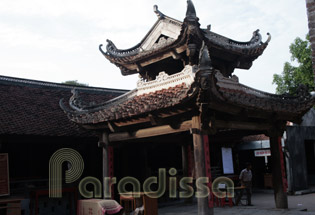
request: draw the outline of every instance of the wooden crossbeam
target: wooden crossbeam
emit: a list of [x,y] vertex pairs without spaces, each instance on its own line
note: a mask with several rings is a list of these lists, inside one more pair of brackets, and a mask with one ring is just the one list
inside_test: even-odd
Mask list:
[[188,131],[192,128],[192,124],[191,120],[189,120],[181,123],[178,127],[174,128],[169,125],[158,126],[149,128],[141,129],[138,130],[133,132],[125,132],[115,133],[109,134],[109,142],[115,142],[127,140],[143,138],[151,137],[181,132]]
[[[118,132],[109,134],[109,142],[115,142],[136,139],[145,138],[163,135],[188,131],[192,128],[192,123],[190,119],[181,123],[175,128],[169,125],[157,126],[149,128],[141,129],[131,132]],[[209,127],[214,126],[217,128],[232,129],[249,130],[253,130],[262,131],[271,129],[272,125],[265,123],[242,122],[236,121],[230,121],[216,120],[215,122],[210,124]]]
[[[268,130],[272,128],[272,125],[267,123],[256,123],[250,122],[232,121],[228,121],[216,120],[214,123],[215,127],[217,128],[232,129],[251,130]],[[210,124],[209,126],[211,127],[212,125]]]

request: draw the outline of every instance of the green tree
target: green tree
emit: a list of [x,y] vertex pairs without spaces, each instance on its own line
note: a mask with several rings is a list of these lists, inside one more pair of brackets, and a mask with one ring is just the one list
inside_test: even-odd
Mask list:
[[294,95],[296,92],[300,84],[307,86],[310,91],[314,88],[314,80],[312,68],[311,49],[308,34],[305,41],[300,38],[296,38],[294,42],[290,45],[291,61],[296,65],[292,65],[290,62],[285,62],[284,68],[282,74],[274,74],[273,79],[273,84],[277,84],[276,93],[278,94],[289,93]]
[[78,82],[77,80],[70,80],[68,81],[62,82],[62,84],[70,85],[75,86],[90,86],[87,84]]

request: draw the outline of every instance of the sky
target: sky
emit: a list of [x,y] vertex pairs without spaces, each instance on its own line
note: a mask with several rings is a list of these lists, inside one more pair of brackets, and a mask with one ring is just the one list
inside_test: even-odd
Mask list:
[[[131,1],[121,0],[89,0],[0,0],[0,75],[53,82],[58,83],[69,80],[77,80],[90,86],[124,89],[134,89],[139,75],[122,76],[120,70],[106,59],[98,50],[99,43],[106,45],[106,39],[112,40],[119,49],[127,49],[139,43],[157,20],[157,16],[153,11],[153,5],[158,5],[160,11],[169,16],[182,21],[185,16],[187,4],[185,0],[135,0]],[[235,74],[239,77],[240,82],[251,87],[264,91],[274,93],[276,86],[272,84],[273,74],[282,72],[283,66],[286,61],[290,61],[289,45],[298,37],[305,38],[308,31],[305,0],[193,0],[201,27],[204,28],[211,23],[211,30],[222,35],[238,41],[250,41],[253,31],[260,29],[264,42],[267,38],[266,32],[270,32],[272,39],[263,55],[256,60],[250,70],[236,70]]]

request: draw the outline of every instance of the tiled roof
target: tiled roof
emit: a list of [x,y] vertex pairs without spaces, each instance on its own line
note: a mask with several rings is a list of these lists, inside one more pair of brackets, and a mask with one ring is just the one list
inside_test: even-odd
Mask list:
[[157,110],[162,110],[176,105],[182,103],[191,97],[187,95],[190,88],[184,82],[174,87],[170,87],[167,89],[163,89],[153,92],[136,96],[136,94],[128,96],[126,95],[112,103],[105,104],[95,109],[79,112],[81,111],[72,112],[68,110],[67,112],[70,119],[75,122],[81,124],[93,124],[100,123],[113,120],[117,120],[137,116]]
[[[254,31],[250,40],[245,42],[236,41],[213,32],[209,29],[201,29],[196,14],[192,17],[189,17],[188,9],[193,7],[193,11],[196,11],[191,1],[188,1],[186,16],[183,22],[177,21],[171,21],[169,25],[166,22],[162,30],[160,28],[154,29],[154,25],[143,40],[140,43],[133,47],[125,50],[117,48],[113,42],[109,40],[105,52],[100,44],[99,51],[112,63],[119,67],[123,75],[128,75],[137,73],[139,69],[135,65],[146,66],[145,61],[152,63],[152,58],[160,59],[162,55],[164,60],[167,56],[172,58],[175,50],[181,51],[176,54],[180,54],[188,48],[190,48],[186,46],[192,42],[190,40],[195,41],[194,45],[199,44],[195,42],[200,40],[200,45],[203,40],[208,47],[211,55],[216,62],[216,58],[220,58],[219,64],[223,61],[227,63],[233,63],[230,65],[234,68],[248,69],[252,66],[252,62],[262,54],[272,38],[268,32],[268,39],[264,42],[262,41],[262,37],[258,30]],[[168,37],[162,44],[158,39],[154,45],[149,49],[144,45],[146,41],[156,40],[155,34],[151,34],[154,30],[162,32],[164,29],[172,28],[173,23],[177,25],[181,26],[180,34],[175,37]],[[173,19],[169,17],[165,17],[158,20]],[[193,28],[189,27],[194,24]],[[198,50],[201,47],[197,47]]]
[[[212,68],[209,54],[207,46],[203,43],[203,47],[200,53],[199,65],[191,66],[187,64],[181,72],[170,75],[161,71],[155,80],[148,81],[142,80],[138,81],[137,88],[121,96],[98,105],[82,105],[82,99],[78,98],[79,94],[75,93],[70,99],[70,108],[61,102],[61,106],[72,121],[81,124],[96,124],[110,121],[130,119],[147,115],[153,112],[157,113],[173,106],[186,106],[186,108],[196,108],[199,103],[210,103],[209,108],[216,111],[229,113],[233,110],[239,111],[239,114],[249,112],[255,121],[257,116],[269,122],[273,116],[275,121],[288,121],[299,122],[304,114],[315,104],[315,93],[309,93],[307,89],[301,87],[297,96],[283,95],[277,95],[260,91],[241,84],[236,76],[226,77],[219,71]],[[184,103],[189,100],[193,102],[189,103]],[[221,109],[222,104],[226,107]],[[198,98],[194,97],[198,94]]]
[[[59,105],[59,100],[64,98],[68,101],[71,95],[71,90],[75,87],[66,85],[46,82],[15,78],[0,76],[0,135],[8,134],[9,135],[34,135],[57,136],[90,136],[90,133],[69,120],[62,110]],[[123,90],[118,90],[87,87],[76,87],[86,102],[95,101],[103,101],[111,99],[127,92]]]
[[220,95],[217,97],[228,104],[237,106],[258,112],[264,112],[266,113],[277,114],[278,117],[283,117],[277,120],[300,120],[307,111],[314,106],[315,102],[315,95],[308,92],[308,90],[302,87],[299,89],[298,96],[284,95],[279,95],[268,93],[254,89],[244,85],[240,84],[235,76],[232,78],[227,78],[223,76],[219,71],[215,75],[216,82],[214,85],[217,86],[212,88],[212,93],[216,95]]

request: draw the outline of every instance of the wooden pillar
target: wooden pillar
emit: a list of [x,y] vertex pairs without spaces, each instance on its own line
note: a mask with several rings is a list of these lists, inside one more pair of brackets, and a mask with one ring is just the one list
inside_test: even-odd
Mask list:
[[183,175],[184,177],[188,177],[188,153],[187,146],[185,145],[183,145],[181,146],[182,150],[182,163]]
[[[193,117],[192,118],[192,130],[193,136],[194,154],[196,179],[200,178],[201,177],[207,177],[206,170],[205,155],[204,144],[204,138],[202,134],[201,133],[201,120],[200,116],[195,116]],[[198,203],[198,215],[213,215],[214,213],[213,208],[210,208],[208,202],[208,197],[206,198],[199,198],[197,199]]]
[[209,139],[208,135],[203,135],[204,145],[205,162],[206,174],[206,175],[209,179],[208,187],[211,193],[212,194],[208,196],[208,204],[210,208],[213,208],[214,206],[213,198],[212,193],[212,180],[211,169],[210,156],[210,152]]
[[148,149],[147,147],[143,147],[142,150],[143,160],[144,164],[144,168],[143,172],[144,171],[142,175],[142,177],[146,179],[150,177],[151,177],[151,169],[149,167]]
[[[191,161],[192,160],[190,160],[192,156],[188,154],[191,153],[191,150],[187,149],[191,146],[183,145],[182,146],[182,165],[183,173],[183,177],[191,177],[191,169],[189,169],[189,165]],[[192,204],[193,202],[193,196],[189,198],[185,198],[185,203],[188,204]]]
[[187,148],[187,156],[188,168],[187,172],[188,170],[188,177],[194,177],[193,175],[194,167],[195,169],[194,164],[194,158],[193,154],[192,145],[188,145]]
[[103,165],[103,196],[105,199],[105,190],[108,189],[104,180],[104,179],[109,177],[113,177],[113,150],[109,145],[108,135],[105,131],[101,136],[99,144],[99,147],[102,147],[103,157],[102,161]]
[[[108,149],[108,176],[109,178],[113,178],[114,176],[114,150],[113,146],[109,146],[107,147]],[[114,184],[112,184],[111,187],[111,198],[114,199]]]
[[285,209],[289,208],[288,207],[288,200],[286,190],[287,192],[287,185],[285,173],[285,169],[283,156],[281,140],[280,136],[273,135],[275,136],[270,136],[270,142],[272,165],[273,183],[275,200],[276,208]]

